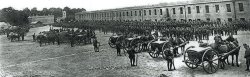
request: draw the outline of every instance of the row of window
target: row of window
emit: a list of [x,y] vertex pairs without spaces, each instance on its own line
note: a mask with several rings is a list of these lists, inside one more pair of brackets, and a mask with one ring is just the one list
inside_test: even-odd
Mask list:
[[[140,13],[138,14],[137,11],[134,11],[134,15],[132,10],[131,12],[130,10],[130,14],[127,10],[127,12],[116,12],[115,15],[116,17],[127,16],[137,16],[137,13],[138,15],[139,16],[140,16],[142,15],[142,11],[138,11]],[[239,7],[239,11],[241,12],[244,11],[243,3],[238,3]],[[148,15],[152,15],[152,11],[153,10],[148,10],[148,13],[147,12],[146,10],[142,10],[144,11],[144,16],[146,16],[148,14]],[[232,12],[231,7],[231,5],[230,4],[226,4],[227,13],[228,12]],[[109,16],[109,13],[103,13],[99,16],[103,17],[107,17],[111,16],[112,13],[111,12]],[[210,6],[209,5],[205,5],[205,11],[206,13],[210,13],[210,8],[209,8]],[[218,13],[220,9],[220,6],[219,5],[215,5],[215,12]],[[196,13],[200,13],[200,6],[196,6]],[[183,8],[184,7],[180,7],[180,14],[183,14],[184,13]],[[187,7],[188,13],[189,14],[191,14],[191,7]],[[169,16],[169,11],[167,7],[166,12],[166,16],[169,17],[170,15]],[[176,14],[176,10],[177,9],[173,8],[172,9],[173,14]],[[163,12],[161,8],[160,10],[159,15],[163,15]],[[154,15],[157,15],[157,11],[155,8],[153,11],[154,11]],[[96,17],[100,15],[94,14],[94,17]],[[113,14],[114,16],[114,13]]]
[[[201,19],[195,19],[197,20],[189,19],[187,20],[190,21],[201,21]],[[228,22],[232,22],[234,20],[232,18],[228,18],[227,20]],[[122,20],[125,21],[143,21],[140,19],[138,20]],[[219,18],[216,19],[217,22],[221,22],[221,19]],[[245,18],[240,18],[241,21],[246,21]],[[211,19],[209,18],[206,19],[207,21],[211,21]],[[157,20],[159,19],[154,19],[155,22],[159,21]],[[185,21],[185,19],[181,19],[181,21]],[[176,19],[171,19],[174,21],[176,21]],[[152,21],[152,19],[149,19],[149,21]],[[145,20],[147,20],[146,18]],[[121,19],[120,21],[122,21]],[[167,21],[169,21],[168,19]],[[105,21],[106,21],[106,20],[105,19]]]

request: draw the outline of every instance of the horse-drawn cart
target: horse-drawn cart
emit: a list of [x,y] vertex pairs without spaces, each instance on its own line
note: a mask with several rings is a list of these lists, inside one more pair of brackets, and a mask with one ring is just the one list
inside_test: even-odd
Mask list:
[[153,58],[156,58],[162,53],[163,58],[165,58],[165,56],[162,51],[163,49],[164,51],[165,43],[166,45],[168,41],[166,40],[160,40],[160,39],[156,41],[154,40],[150,41],[147,46],[149,55]]
[[135,46],[135,50],[136,52],[140,52],[141,48],[141,43],[142,43],[139,36],[138,37],[128,38],[124,37],[126,36],[123,36],[119,35],[121,36],[116,35],[115,36],[111,36],[109,39],[108,43],[112,49],[113,48],[115,47],[115,43],[118,42],[120,42],[123,49],[125,49],[129,47],[130,46]]
[[187,66],[192,69],[194,69],[198,67],[198,66],[202,66],[205,72],[209,73],[210,74],[214,73],[218,70],[221,65],[223,58],[225,58],[225,56],[227,56],[231,53],[232,53],[237,49],[241,47],[236,47],[236,48],[226,53],[220,54],[216,51],[210,47],[196,47],[192,46],[188,48],[187,49],[184,54],[184,61]]

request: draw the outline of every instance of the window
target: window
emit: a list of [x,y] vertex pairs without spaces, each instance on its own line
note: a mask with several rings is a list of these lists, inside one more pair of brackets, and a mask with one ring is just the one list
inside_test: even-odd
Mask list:
[[189,21],[192,21],[192,19],[189,19]]
[[221,19],[219,18],[217,18],[217,22],[221,22]]
[[123,12],[123,16],[125,16],[125,12]]
[[219,5],[215,5],[216,14],[217,13],[219,12]]
[[180,14],[183,14],[183,9],[184,8],[180,7]]
[[154,9],[154,14],[157,15],[157,11],[158,10]]
[[169,10],[167,8],[166,11],[167,17],[170,17],[169,12]]
[[231,8],[230,4],[226,4],[227,10],[227,12],[231,12]]
[[127,16],[129,16],[129,12],[127,12]]
[[245,21],[245,18],[240,18],[241,21]]
[[149,15],[151,15],[151,10],[149,10]]
[[242,11],[244,11],[243,3],[239,3],[238,6],[239,4],[239,9],[240,13]]
[[160,9],[160,15],[162,15],[162,9]]
[[133,12],[131,11],[130,15],[131,13],[131,16],[133,16]]
[[176,14],[175,9],[174,7],[173,10],[173,14]]
[[121,18],[122,13],[120,12],[119,16],[120,15]]
[[144,10],[144,14],[146,17],[146,10]]
[[141,11],[139,11],[139,16],[141,16]]
[[209,13],[209,5],[207,5],[205,6],[206,12],[207,13]]
[[231,22],[232,22],[232,18],[228,18],[228,21]]
[[200,7],[198,6],[196,6],[197,13],[200,13]]
[[191,14],[191,7],[188,7],[188,14]]
[[137,11],[135,11],[135,16],[137,16]]
[[210,18],[205,19],[208,21],[210,21]]

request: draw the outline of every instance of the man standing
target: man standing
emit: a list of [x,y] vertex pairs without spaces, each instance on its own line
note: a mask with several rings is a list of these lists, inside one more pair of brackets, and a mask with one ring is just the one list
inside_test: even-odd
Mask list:
[[246,63],[247,67],[245,71],[249,71],[250,59],[250,50],[249,45],[245,44],[243,44],[243,45],[245,49],[245,54],[244,58],[246,58]]
[[35,33],[31,36],[33,37],[33,41],[36,41],[36,38]]
[[117,56],[121,56],[120,51],[121,53],[121,47],[120,42],[116,42],[117,55]]
[[128,55],[129,53],[129,57],[131,65],[132,66],[137,66],[135,64],[136,58],[135,60],[135,55],[136,53],[134,49],[134,46],[133,46],[129,47],[129,49],[127,51]]
[[98,47],[99,42],[98,42],[96,37],[94,37],[93,40],[94,51],[97,52],[99,52],[99,45]]

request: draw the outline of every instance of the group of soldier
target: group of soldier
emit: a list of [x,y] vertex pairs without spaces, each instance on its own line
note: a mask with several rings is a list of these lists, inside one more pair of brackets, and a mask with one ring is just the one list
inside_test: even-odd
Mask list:
[[[221,23],[222,22],[214,22],[194,21],[189,22],[181,21],[157,22],[145,21],[141,22],[137,21],[77,21],[73,23],[71,23],[75,25],[72,27],[77,27],[77,28],[81,27],[94,29],[97,30],[104,32],[104,34],[107,34],[108,32],[122,34],[126,35],[130,34],[143,35],[150,35],[152,30],[156,30],[162,33],[163,36],[166,37],[170,38],[177,37],[183,37],[189,41],[194,41],[209,40],[209,36],[213,36],[218,35],[222,36],[237,35],[237,31],[241,30],[245,31],[246,30],[250,30],[250,26],[248,26],[250,23],[245,21],[237,21]],[[133,47],[130,47],[128,51],[130,55],[130,57],[131,65],[134,66],[135,59]],[[119,45],[119,44],[116,45],[117,51],[117,55],[120,56],[121,49]]]
[[189,40],[208,40],[209,35],[210,36],[217,35],[225,36],[232,35],[236,35],[238,30],[250,30],[250,26],[246,26],[250,24],[249,22],[247,22],[239,21],[223,23],[215,22],[191,21],[193,22],[176,21],[162,22],[157,22],[145,21],[141,22],[137,21],[77,21],[74,23],[75,27],[86,27],[104,32],[104,34],[107,34],[107,32],[118,33],[125,34],[134,33],[132,34],[145,35],[150,34],[151,31],[154,30],[160,31],[164,36],[169,37],[175,36],[176,37],[184,37]]

